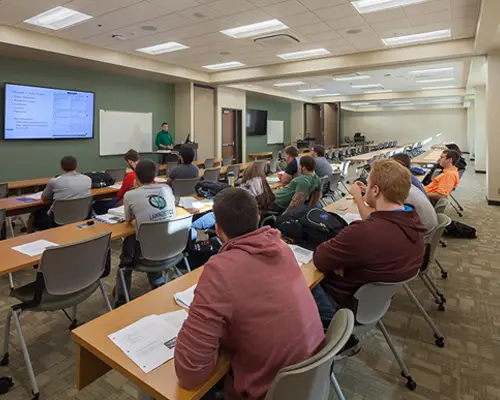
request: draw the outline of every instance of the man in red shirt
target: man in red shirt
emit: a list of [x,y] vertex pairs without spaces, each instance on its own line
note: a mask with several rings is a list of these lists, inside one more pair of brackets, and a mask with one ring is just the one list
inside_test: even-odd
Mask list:
[[217,234],[224,244],[219,253],[211,257],[206,264],[198,282],[188,316],[177,338],[174,359],[176,372],[180,385],[185,388],[192,388],[204,382],[214,370],[221,348],[230,359],[232,371],[226,378],[223,397],[227,400],[263,400],[279,370],[308,358],[315,354],[323,345],[324,334],[317,307],[292,251],[281,239],[278,231],[268,226],[258,229],[259,210],[256,198],[241,188],[228,188],[218,194],[214,199],[213,211],[215,215]]
[[118,202],[121,202],[126,192],[134,188],[135,182],[135,168],[140,160],[140,156],[138,152],[132,149],[131,149],[125,154],[124,158],[127,165],[132,171],[126,175],[122,183],[121,187],[116,196]]

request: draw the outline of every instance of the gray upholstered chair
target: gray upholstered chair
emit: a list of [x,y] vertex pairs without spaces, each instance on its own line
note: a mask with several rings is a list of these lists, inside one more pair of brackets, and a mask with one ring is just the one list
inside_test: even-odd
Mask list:
[[115,168],[113,169],[106,169],[104,172],[111,176],[115,181],[115,182],[119,182],[123,181],[126,173],[126,169],[124,168]]
[[54,221],[57,225],[65,225],[85,220],[89,217],[93,199],[92,195],[74,198],[54,200],[52,210]]

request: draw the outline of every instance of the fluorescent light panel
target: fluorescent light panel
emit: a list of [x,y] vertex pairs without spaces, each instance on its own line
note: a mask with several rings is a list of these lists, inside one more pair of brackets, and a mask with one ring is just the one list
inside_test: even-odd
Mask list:
[[218,64],[214,64],[202,66],[204,68],[211,70],[221,70],[245,66],[246,65],[242,63],[237,61],[230,61],[232,62],[227,62]]
[[341,94],[339,93],[330,93],[326,94],[318,94],[314,96],[316,97],[323,97],[338,96]]
[[366,91],[363,93],[368,94],[372,94],[385,93],[389,93],[393,91],[391,90],[373,90],[371,91]]
[[426,69],[422,70],[418,70],[410,71],[409,75],[416,75],[416,76],[420,75],[437,73],[448,72],[454,72],[454,67],[443,67],[445,68]]
[[137,49],[135,50],[137,51],[152,55],[157,55],[165,53],[178,51],[183,50],[189,48],[189,47],[176,42],[167,42],[143,48]]
[[411,104],[411,101],[391,101],[390,104],[398,105],[401,104]]
[[360,14],[364,14],[388,9],[397,7],[410,5],[424,2],[425,0],[359,0],[357,1],[352,1],[351,3],[356,9]]
[[357,103],[352,103],[349,105],[356,106],[362,106],[371,105],[371,103],[365,102],[355,102]]
[[323,91],[326,89],[322,88],[312,88],[308,89],[302,89],[297,91],[303,93],[312,92],[316,92]]
[[455,78],[453,77],[448,77],[450,78],[445,78],[429,79],[417,80],[416,83],[432,83],[445,82],[454,81]]
[[451,30],[449,29],[442,30],[422,33],[411,35],[392,37],[382,39],[385,44],[389,46],[408,44],[415,43],[432,41],[437,40],[451,38]]
[[458,87],[456,86],[436,86],[434,87],[425,87],[421,89],[424,90],[429,90],[446,89],[454,89]]
[[301,81],[297,81],[293,82],[287,82],[277,83],[272,86],[279,87],[283,87],[300,86],[305,84],[305,83]]
[[23,22],[53,30],[60,30],[77,24],[92,18],[92,16],[69,9],[65,7],[60,6],[51,9],[28,19]]
[[371,79],[371,77],[367,75],[355,75],[353,76],[334,77],[333,78],[334,80],[339,81],[351,81],[360,80]]
[[277,56],[285,60],[292,60],[306,58],[327,55],[331,53],[327,50],[323,48],[319,48],[317,49],[308,50],[302,51],[289,53],[279,54]]
[[352,88],[357,89],[367,89],[372,88],[383,87],[383,85],[381,84],[368,84],[366,85],[352,85]]
[[288,29],[288,26],[284,24],[280,21],[276,19],[270,20],[243,26],[220,31],[222,33],[237,39],[246,38],[283,30]]

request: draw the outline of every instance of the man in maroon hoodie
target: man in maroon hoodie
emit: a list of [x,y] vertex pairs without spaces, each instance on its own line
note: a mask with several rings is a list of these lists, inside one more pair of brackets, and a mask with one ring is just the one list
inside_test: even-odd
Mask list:
[[[400,282],[415,276],[422,265],[424,254],[424,238],[426,230],[416,212],[404,204],[411,187],[410,171],[395,160],[376,160],[372,165],[367,188],[362,184],[351,186],[351,193],[363,219],[352,223],[341,231],[335,238],[323,243],[316,248],[313,260],[316,267],[326,275],[323,282],[312,291],[320,311],[323,325],[327,327],[336,311],[342,307],[349,307],[356,291],[367,282]],[[367,193],[363,199],[362,190]]]
[[230,358],[232,373],[226,379],[224,387],[224,400],[252,400],[263,399],[279,370],[315,355],[323,344],[324,333],[317,307],[291,250],[280,238],[279,232],[269,227],[258,228],[259,218],[258,205],[254,197],[244,190],[237,188],[228,188],[217,195],[214,199],[213,211],[215,215],[217,234],[224,244],[219,253],[211,258],[206,264],[198,282],[188,316],[177,338],[174,357],[177,376],[182,387],[191,388],[204,382],[213,370],[221,349]]

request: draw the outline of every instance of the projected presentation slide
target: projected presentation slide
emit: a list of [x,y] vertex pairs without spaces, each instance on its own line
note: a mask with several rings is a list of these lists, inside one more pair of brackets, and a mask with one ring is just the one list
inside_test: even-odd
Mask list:
[[94,93],[17,85],[5,84],[5,106],[4,139],[72,139],[93,138],[94,98]]

